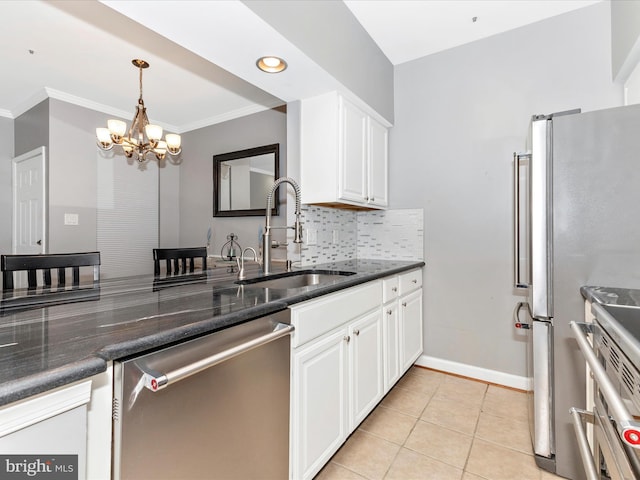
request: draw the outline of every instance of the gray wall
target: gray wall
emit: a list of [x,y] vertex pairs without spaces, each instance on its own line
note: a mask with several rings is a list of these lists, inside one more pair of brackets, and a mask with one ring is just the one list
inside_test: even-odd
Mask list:
[[0,253],[11,253],[12,243],[12,234],[10,227],[12,223],[12,167],[11,160],[14,156],[14,120],[8,118],[0,117],[0,225],[4,225],[0,230]]
[[614,79],[618,79],[622,82],[626,81],[632,70],[640,60],[640,52],[637,43],[640,39],[640,2],[633,0],[616,0],[611,2],[612,44],[612,73]]
[[26,112],[16,118],[14,124],[14,156],[19,156],[41,146],[45,146],[49,151],[49,100],[45,100],[36,105]]
[[[232,232],[239,236],[239,242],[242,247],[258,247],[258,232],[264,224],[264,216],[256,217],[213,217],[213,155],[221,154],[274,143],[280,143],[280,176],[286,176],[287,150],[286,113],[279,109],[272,109],[237,119],[196,130],[183,134],[183,163],[180,168],[180,205],[179,210],[180,246],[205,246],[208,227],[212,229],[211,253],[215,255],[219,254],[228,234]],[[286,199],[280,191],[281,208],[279,217],[274,217],[274,224],[283,224]],[[273,239],[284,240],[284,232],[276,231]],[[274,253],[274,258],[284,257],[285,253],[283,249]]]
[[622,88],[611,82],[611,48],[609,3],[605,2],[397,66],[395,73],[395,91],[396,123],[390,134],[390,208],[425,208],[425,355],[521,376],[525,375],[525,341],[513,328],[511,318],[514,304],[521,299],[512,292],[512,153],[524,149],[529,120],[532,114],[559,111],[580,107],[585,111],[620,105],[623,101]]
[[[96,165],[97,149],[95,137],[95,127],[106,124],[106,114],[50,98],[49,132],[50,132],[48,157],[49,165],[49,253],[84,251],[93,251],[97,249],[96,211],[97,199],[97,176]],[[78,215],[78,225],[64,225],[64,213],[73,213]]]
[[344,3],[339,1],[297,0],[272,0],[268,1],[244,0],[245,4],[336,79],[391,123],[394,123],[393,86],[393,66]]

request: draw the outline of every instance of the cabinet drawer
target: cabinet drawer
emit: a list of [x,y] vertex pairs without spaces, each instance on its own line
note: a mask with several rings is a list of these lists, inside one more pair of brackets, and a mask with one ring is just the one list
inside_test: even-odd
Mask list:
[[399,280],[398,276],[393,276],[382,280],[382,284],[383,292],[382,291],[383,299],[383,303],[386,303],[397,298],[399,291]]
[[400,275],[399,280],[399,284],[400,294],[403,295],[422,286],[422,269],[416,269]]
[[381,295],[382,282],[379,280],[356,287],[291,307],[291,322],[295,328],[292,338],[292,348],[295,348],[336,328],[374,308],[379,308]]

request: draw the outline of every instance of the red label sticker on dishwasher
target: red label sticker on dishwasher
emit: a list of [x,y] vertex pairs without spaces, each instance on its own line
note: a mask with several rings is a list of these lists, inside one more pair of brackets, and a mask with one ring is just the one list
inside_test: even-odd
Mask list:
[[151,387],[153,390],[157,390],[158,386],[157,381],[155,378],[153,378],[150,383],[151,383]]

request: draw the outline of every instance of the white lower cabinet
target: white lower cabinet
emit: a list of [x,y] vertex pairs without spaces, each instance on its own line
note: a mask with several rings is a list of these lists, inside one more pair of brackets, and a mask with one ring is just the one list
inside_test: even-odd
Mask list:
[[400,298],[399,320],[400,347],[402,371],[406,371],[416,361],[423,351],[422,304],[422,289],[418,289]]
[[[10,478],[17,470],[10,470],[11,462],[25,462],[24,458],[29,458],[28,462],[34,462],[49,470],[44,474],[53,473],[48,477],[65,478],[74,477],[80,480],[87,478],[87,408],[91,395],[91,380],[85,380],[0,407],[0,452],[7,456],[14,454],[15,458],[7,458],[1,469],[7,476],[0,474],[0,478]],[[16,478],[26,478],[29,474],[22,475],[16,474]]]
[[290,467],[291,480],[312,479],[413,363],[422,352],[422,269],[417,270],[375,281],[302,303],[291,307],[291,321],[295,328],[292,340]]
[[381,282],[375,281],[292,307],[292,323],[296,329],[292,340],[291,437],[290,473],[292,479],[311,479],[339,448],[353,430],[380,400],[383,394],[382,357],[382,325],[379,305]]
[[380,311],[377,307],[375,310],[356,321],[349,327],[347,339],[348,346],[349,374],[348,378],[350,390],[349,431],[355,430],[382,398],[384,394],[383,379],[383,341],[382,324]]
[[400,378],[402,374],[400,352],[400,321],[397,300],[383,306],[383,326],[384,348],[384,386],[385,392],[389,391]]
[[296,413],[292,419],[293,471],[293,478],[312,478],[339,448],[351,432],[360,424],[383,397],[382,354],[382,322],[377,309],[352,323],[298,349],[293,356],[292,404]]

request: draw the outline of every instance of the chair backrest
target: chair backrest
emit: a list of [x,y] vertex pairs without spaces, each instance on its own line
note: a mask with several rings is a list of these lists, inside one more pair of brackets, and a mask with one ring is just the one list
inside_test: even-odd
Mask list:
[[161,260],[166,261],[166,275],[174,275],[188,273],[193,273],[195,269],[195,264],[194,259],[198,258],[202,259],[201,263],[202,271],[206,271],[207,267],[207,247],[194,247],[192,248],[163,248],[153,249],[154,269],[154,275],[160,275],[161,267]]
[[37,276],[37,271],[42,270],[43,286],[48,288],[52,287],[52,280],[51,269],[57,269],[57,287],[67,286],[66,277],[66,268],[72,268],[72,286],[80,286],[80,267],[93,266],[93,283],[98,284],[100,275],[100,252],[84,252],[82,253],[45,254],[25,255],[0,255],[0,268],[3,280],[3,291],[14,290],[14,280],[13,273],[19,271],[27,271],[28,289],[34,289],[38,287]]

